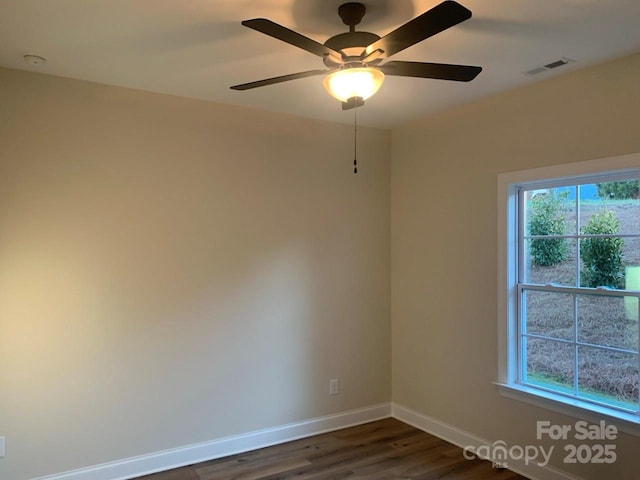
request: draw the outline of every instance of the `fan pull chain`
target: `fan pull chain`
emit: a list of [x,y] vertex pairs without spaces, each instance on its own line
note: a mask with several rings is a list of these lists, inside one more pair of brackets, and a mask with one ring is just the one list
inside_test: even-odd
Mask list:
[[354,174],[358,174],[357,161],[357,104],[354,110],[354,159],[353,163],[354,167]]

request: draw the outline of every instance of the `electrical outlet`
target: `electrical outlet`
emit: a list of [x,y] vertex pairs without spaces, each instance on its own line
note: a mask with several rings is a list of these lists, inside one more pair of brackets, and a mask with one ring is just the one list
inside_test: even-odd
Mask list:
[[339,379],[332,379],[330,380],[329,391],[330,395],[335,395],[339,394]]
[[0,458],[5,457],[5,438],[4,436],[0,436]]

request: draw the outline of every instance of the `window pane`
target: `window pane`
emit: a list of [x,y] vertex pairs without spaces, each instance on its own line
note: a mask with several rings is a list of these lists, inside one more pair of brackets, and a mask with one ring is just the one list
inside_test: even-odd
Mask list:
[[583,238],[579,240],[580,250],[580,286],[583,287],[593,288],[604,287],[616,289],[623,289],[625,286],[625,271],[623,251],[627,239],[619,238]]
[[[640,291],[640,266],[636,265],[627,265],[625,268],[625,289]],[[625,312],[625,316],[627,320],[635,321],[637,331],[637,324],[640,319],[640,300],[636,297],[625,297],[624,302]]]
[[525,236],[534,235],[556,235],[575,234],[575,223],[576,217],[575,204],[575,187],[562,187],[556,188],[524,191]]
[[570,340],[574,339],[574,303],[572,294],[564,294],[552,292],[545,292],[525,290],[524,313],[526,321],[526,333],[542,335],[555,338]]
[[579,347],[578,355],[579,365],[579,395],[584,398],[635,410],[638,408],[638,358],[636,354],[628,354],[603,350],[587,347]]
[[579,295],[577,299],[578,305],[578,338],[580,342],[631,350],[638,352],[638,320],[637,297],[610,297],[599,295]]
[[527,383],[555,390],[563,393],[574,394],[574,357],[575,349],[572,345],[548,340],[523,337],[523,342],[526,355],[526,371],[523,380]]
[[640,201],[637,199],[631,199],[611,201],[608,207],[615,212],[620,224],[619,234],[636,234],[640,233]]
[[595,221],[594,215],[603,211],[609,211],[617,221],[617,231],[611,233],[630,234],[636,234],[640,232],[640,201],[638,197],[638,181],[633,179],[628,181],[607,182],[580,186],[580,226],[581,230]]
[[576,239],[555,238],[553,239],[530,239],[525,241],[524,281],[528,283],[543,284],[555,284],[567,286],[576,286],[577,282],[576,274]]
[[[638,197],[638,180],[607,182],[580,186],[580,235],[603,235],[636,234],[640,233],[640,205]],[[639,264],[640,256],[637,238],[585,238],[580,241],[581,271],[581,286],[588,287],[604,286],[614,288],[625,288],[625,267]]]
[[[634,272],[640,271],[640,239],[636,238],[624,238],[624,244],[622,249],[623,255],[623,262],[625,269],[625,289],[640,290],[640,274]],[[631,267],[631,271],[627,270]]]

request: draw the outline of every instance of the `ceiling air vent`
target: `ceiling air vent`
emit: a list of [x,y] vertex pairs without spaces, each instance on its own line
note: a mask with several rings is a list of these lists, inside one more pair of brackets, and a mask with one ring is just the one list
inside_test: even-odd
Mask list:
[[524,75],[531,76],[537,75],[547,71],[561,67],[570,63],[574,63],[575,60],[566,57],[562,57],[562,58],[539,67],[534,68],[528,71],[523,72]]

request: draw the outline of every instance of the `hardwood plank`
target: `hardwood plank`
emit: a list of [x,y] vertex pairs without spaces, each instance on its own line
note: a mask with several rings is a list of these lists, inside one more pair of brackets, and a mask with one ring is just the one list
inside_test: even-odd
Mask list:
[[303,457],[299,457],[273,462],[266,458],[249,464],[237,465],[229,469],[227,468],[214,472],[196,468],[195,470],[200,480],[258,480],[275,474],[279,476],[286,472],[306,466],[311,463]]
[[275,463],[286,462],[293,458],[307,458],[315,453],[326,451],[335,451],[345,446],[345,443],[328,436],[324,438],[314,437],[256,450],[219,459],[203,463],[193,467],[197,473],[204,477],[220,471],[225,472],[234,469],[244,469],[267,463]]
[[490,463],[477,459],[469,461],[464,458],[462,450],[440,439],[394,419],[390,418],[341,430],[206,462],[139,478],[139,480],[366,480],[526,480],[525,478],[507,470],[494,470]]
[[142,479],[165,480],[200,480],[200,478],[193,468],[188,466],[150,475],[138,478]]

